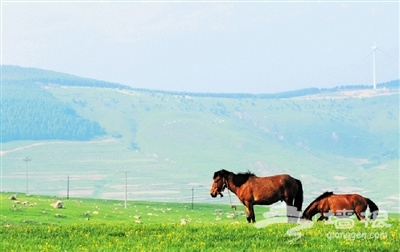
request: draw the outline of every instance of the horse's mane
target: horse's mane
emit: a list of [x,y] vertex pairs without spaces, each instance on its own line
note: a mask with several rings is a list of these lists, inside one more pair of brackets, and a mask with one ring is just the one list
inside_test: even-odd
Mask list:
[[325,192],[319,196],[313,201],[309,204],[309,205],[304,211],[304,213],[308,211],[311,206],[313,206],[314,203],[319,201],[332,195],[333,195],[333,192],[327,192],[329,191]]
[[245,183],[249,178],[255,176],[255,174],[250,172],[251,171],[246,171],[248,172],[242,173],[234,174],[233,178],[233,182],[235,186],[239,187]]
[[222,170],[215,172],[213,178],[214,180],[217,176],[221,176],[227,179],[228,175],[233,175],[232,180],[235,186],[239,187],[245,183],[249,178],[255,176],[255,174],[249,171],[248,171],[244,173],[240,173],[236,174],[232,172],[222,169]]
[[213,179],[214,179],[219,176],[226,178],[229,174],[233,174],[232,173],[224,169],[217,171],[214,173]]
[[314,201],[318,201],[322,199],[331,196],[329,195],[333,195],[333,192],[327,192],[329,191],[325,192],[316,198]]

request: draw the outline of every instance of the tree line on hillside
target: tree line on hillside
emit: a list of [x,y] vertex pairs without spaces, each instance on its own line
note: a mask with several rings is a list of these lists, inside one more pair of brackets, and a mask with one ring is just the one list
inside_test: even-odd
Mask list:
[[55,98],[48,92],[31,82],[18,83],[17,82],[2,82],[2,87],[3,97],[1,105],[1,129],[2,135],[1,142],[6,142],[20,140],[89,140],[99,136],[105,135],[105,130],[96,122],[91,121],[81,117],[72,109]]

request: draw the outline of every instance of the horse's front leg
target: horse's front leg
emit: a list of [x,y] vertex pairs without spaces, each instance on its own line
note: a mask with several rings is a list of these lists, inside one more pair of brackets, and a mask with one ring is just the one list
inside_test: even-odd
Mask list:
[[357,218],[359,221],[366,220],[366,206],[364,207],[356,207],[354,210],[355,215],[356,213]]
[[248,223],[255,222],[255,216],[254,211],[253,204],[249,202],[244,202],[245,207],[246,211],[246,216]]
[[365,212],[355,212],[356,215],[358,220],[361,221],[366,220],[365,217]]

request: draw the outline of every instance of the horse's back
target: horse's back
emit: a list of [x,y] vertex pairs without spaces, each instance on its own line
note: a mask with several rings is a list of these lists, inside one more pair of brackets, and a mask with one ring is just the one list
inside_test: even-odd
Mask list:
[[353,210],[358,206],[362,206],[360,207],[365,208],[367,206],[367,202],[365,198],[362,196],[358,194],[334,194],[328,197],[329,203],[331,209],[333,208],[336,210],[342,210],[344,209],[349,210]]
[[353,202],[366,202],[365,198],[362,196],[356,193],[350,193],[348,194],[333,194],[329,197],[336,199],[334,200],[338,200],[345,201],[345,200]]
[[295,180],[295,178],[294,178],[288,174],[277,174],[279,175],[275,175],[263,177],[259,177],[255,176],[255,177],[266,180],[277,181],[283,182],[284,181],[288,181]]
[[252,177],[253,183],[257,186],[271,186],[276,188],[277,187],[286,186],[290,183],[296,182],[294,181],[297,179],[295,179],[288,174],[278,174],[280,175],[275,175],[263,177],[254,176]]
[[287,174],[281,174],[277,175],[263,177],[253,176],[246,185],[253,196],[255,201],[264,201],[270,204],[280,200],[283,200],[290,195],[290,197],[294,197],[296,193],[299,188],[299,186],[294,178]]

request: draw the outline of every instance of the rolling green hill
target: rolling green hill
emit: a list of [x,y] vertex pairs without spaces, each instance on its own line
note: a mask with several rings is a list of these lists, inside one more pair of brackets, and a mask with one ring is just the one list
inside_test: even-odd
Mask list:
[[[25,97],[33,97],[36,102],[22,109],[25,115],[42,114],[41,122],[54,122],[50,126],[33,127],[32,135],[43,134],[45,138],[7,138],[11,128],[25,127],[27,122],[12,112],[6,103],[2,103],[2,189],[9,191],[26,191],[37,194],[66,195],[68,183],[70,195],[82,197],[94,197],[123,199],[126,170],[128,194],[130,199],[189,202],[193,196],[196,201],[222,203],[228,203],[228,198],[211,199],[208,193],[213,172],[222,168],[236,172],[250,170],[258,175],[271,175],[279,173],[289,173],[303,182],[306,204],[325,190],[332,190],[337,193],[356,192],[372,198],[382,209],[399,212],[399,94],[398,81],[379,85],[379,90],[370,90],[363,87],[344,87],[327,90],[312,89],[272,95],[232,94],[196,94],[136,89],[116,84],[81,78],[58,73],[9,66],[2,76],[2,101],[12,102]],[[80,138],[50,137],[49,129],[70,133],[80,127],[86,130]],[[64,108],[60,114],[51,112],[54,107]],[[71,116],[83,124],[66,120]],[[13,118],[13,125],[7,124],[6,118]],[[24,162],[24,157],[29,157],[32,161]],[[24,88],[28,83],[31,89]]]

